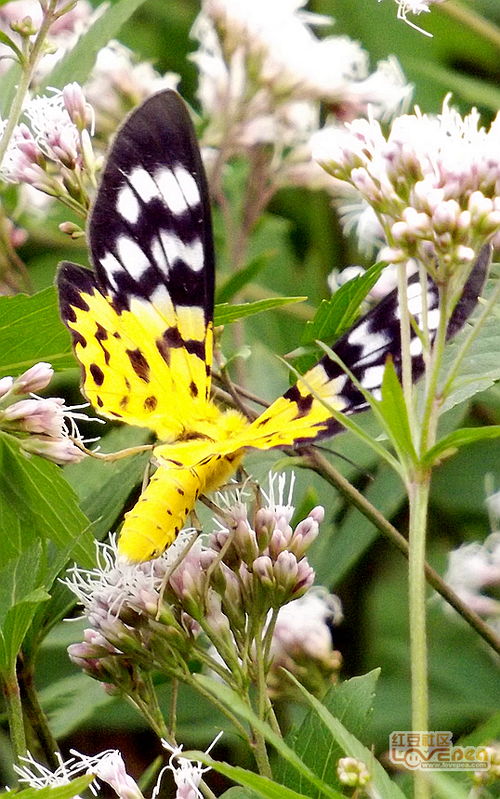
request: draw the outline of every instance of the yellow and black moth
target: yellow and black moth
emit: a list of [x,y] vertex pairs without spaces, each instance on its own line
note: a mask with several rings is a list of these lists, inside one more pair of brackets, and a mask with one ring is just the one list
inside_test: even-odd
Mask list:
[[[247,448],[265,449],[305,444],[336,434],[343,429],[320,400],[348,415],[367,408],[366,398],[335,361],[325,356],[252,423],[235,409],[220,409],[210,397],[213,336],[214,254],[207,186],[199,150],[188,112],[179,95],[169,89],[148,99],[128,117],[114,139],[89,221],[88,234],[94,271],[67,262],[61,263],[57,277],[62,318],[72,335],[75,354],[82,367],[84,393],[100,415],[152,430],[160,443],[153,450],[157,468],[134,508],[126,514],[118,545],[121,556],[135,562],[155,558],[174,540],[199,495],[220,487],[236,469]],[[338,341],[333,349],[361,386],[379,396],[385,361],[391,355],[398,375],[401,369],[399,304],[396,291],[391,293]],[[483,284],[489,258],[481,253],[448,326],[448,339],[460,329],[474,307]],[[438,289],[429,279],[425,300],[427,324],[431,339],[439,321]],[[422,322],[422,292],[418,280],[408,284],[409,309],[417,326]],[[417,379],[423,371],[423,339],[410,328],[413,378]]]

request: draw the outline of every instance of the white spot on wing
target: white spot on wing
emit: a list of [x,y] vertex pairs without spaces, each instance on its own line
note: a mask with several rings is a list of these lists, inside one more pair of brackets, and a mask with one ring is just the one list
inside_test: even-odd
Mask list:
[[132,239],[126,236],[120,236],[116,242],[116,247],[120,261],[121,261],[124,269],[136,280],[140,280],[144,273],[151,264],[147,256],[136,242]]
[[200,201],[199,189],[195,180],[191,173],[181,165],[177,165],[174,169],[174,173],[187,204],[192,207],[197,205]]
[[408,299],[412,299],[416,297],[421,297],[421,286],[419,282],[415,282],[417,283],[412,283],[408,284],[407,289],[407,295]]
[[114,276],[114,272],[122,271],[122,265],[115,256],[111,252],[107,252],[105,256],[100,259],[100,264],[104,270],[106,274],[108,280],[111,286],[116,289],[117,285]]
[[414,316],[419,315],[422,311],[422,302],[421,295],[419,292],[418,296],[412,297],[408,299],[408,309],[410,313]]
[[189,244],[184,243],[177,235],[163,229],[160,233],[160,238],[168,265],[171,269],[177,261],[183,261],[191,269],[195,272],[200,272],[204,265],[203,248],[201,241],[198,238]]
[[423,347],[421,339],[417,335],[411,339],[410,344],[410,353],[412,357],[416,357],[423,354]]
[[119,191],[116,206],[118,213],[128,222],[133,224],[138,221],[140,213],[140,206],[136,195],[129,185],[126,184],[121,187]]
[[350,345],[356,346],[365,344],[367,339],[370,335],[368,327],[368,322],[365,321],[360,324],[352,329],[348,336],[347,341]]
[[162,243],[158,237],[152,241],[151,250],[152,256],[158,267],[164,274],[167,274],[169,270],[169,266]]
[[428,311],[427,317],[429,330],[433,331],[437,329],[439,322],[440,316],[440,312],[439,308],[435,308]]
[[147,203],[159,195],[158,188],[150,173],[142,167],[137,167],[127,176],[125,176],[127,180],[144,202]]
[[174,173],[168,167],[164,167],[155,172],[154,177],[165,204],[174,215],[180,215],[186,211],[189,206],[182,191],[179,183]]
[[368,367],[364,372],[360,382],[363,387],[368,390],[380,387],[382,380],[384,371],[384,367],[381,365]]

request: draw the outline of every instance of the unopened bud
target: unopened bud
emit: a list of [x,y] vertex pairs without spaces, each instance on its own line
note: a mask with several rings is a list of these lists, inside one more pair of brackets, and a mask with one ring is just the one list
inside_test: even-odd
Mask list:
[[85,236],[85,231],[81,227],[76,224],[72,222],[67,221],[59,224],[59,230],[63,233],[70,236],[74,240],[81,238]]
[[49,460],[57,464],[64,465],[70,463],[78,463],[87,455],[72,443],[72,441],[66,438],[55,439],[30,436],[20,442],[21,449],[28,455],[36,454]]
[[23,19],[14,21],[10,24],[10,29],[22,36],[23,38],[27,38],[33,36],[37,33],[37,29],[33,22],[32,18],[29,16],[25,16]]
[[371,780],[370,774],[366,766],[363,762],[352,757],[345,757],[338,760],[337,772],[339,779],[342,784],[350,787],[361,788],[365,787]]
[[0,400],[7,396],[10,392],[13,386],[14,381],[13,377],[9,376],[5,376],[0,379]]
[[27,394],[40,391],[47,387],[53,377],[54,371],[51,365],[45,362],[39,362],[20,375],[14,380],[13,387],[14,393],[19,394]]

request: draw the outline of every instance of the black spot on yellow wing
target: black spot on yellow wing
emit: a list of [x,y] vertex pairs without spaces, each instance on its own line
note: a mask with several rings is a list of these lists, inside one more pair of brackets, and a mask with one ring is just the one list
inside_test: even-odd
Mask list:
[[133,369],[137,376],[146,383],[149,383],[150,379],[150,367],[146,359],[140,349],[138,348],[134,350],[125,349],[125,351],[129,359]]
[[104,374],[101,368],[96,364],[92,363],[89,368],[92,376],[97,386],[101,386],[104,381]]
[[151,395],[146,398],[144,402],[144,406],[145,410],[149,412],[153,412],[156,409],[158,402],[157,398],[153,395]]
[[193,381],[191,381],[189,388],[191,396],[193,397],[197,397],[198,395],[198,388],[195,382]]

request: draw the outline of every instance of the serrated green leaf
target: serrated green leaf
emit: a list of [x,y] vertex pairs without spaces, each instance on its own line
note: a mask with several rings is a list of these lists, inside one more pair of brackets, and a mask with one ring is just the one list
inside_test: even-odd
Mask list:
[[[203,752],[194,751],[186,753],[187,758],[201,762],[234,781],[245,787],[251,788],[258,796],[264,799],[308,799],[308,795],[299,793],[289,788],[283,786],[265,777],[239,767],[234,766],[214,760]],[[342,799],[342,795],[336,792],[329,794]]]
[[0,297],[0,376],[9,375],[17,375],[38,361],[48,361],[57,369],[71,368],[76,364],[72,354],[69,334],[60,320],[55,290],[51,287],[32,296],[20,295],[9,297]]
[[296,359],[295,366],[301,372],[307,371],[322,355],[321,351],[315,343],[319,340],[329,344],[336,341],[344,332],[352,326],[359,312],[360,305],[378,279],[382,270],[386,264],[382,262],[378,262],[370,267],[365,273],[350,280],[339,288],[329,300],[321,300],[313,320],[306,323],[301,340],[301,344],[308,347],[310,351]]
[[500,425],[494,425],[490,426],[473,428],[461,428],[451,433],[443,438],[427,452],[422,461],[424,465],[432,465],[442,460],[443,456],[447,457],[455,453],[461,447],[479,441],[498,438],[500,437]]
[[83,564],[90,566],[94,560],[94,550],[93,537],[89,531],[89,521],[79,508],[77,498],[65,479],[60,468],[40,457],[25,458],[20,452],[16,441],[0,432],[0,567],[23,552],[37,540],[54,543],[56,550],[47,561],[47,580],[56,576],[55,569],[60,569],[70,553]]
[[38,541],[15,558],[5,564],[0,570],[0,671],[9,672],[14,666],[16,659],[24,638],[40,603],[49,600],[49,594],[40,587],[43,577],[42,544]]
[[215,307],[214,318],[214,322],[215,326],[228,324],[266,311],[292,304],[305,301],[308,297],[302,296],[297,297],[284,297],[272,298],[236,305],[220,304]]
[[64,785],[58,785],[53,787],[33,788],[28,788],[18,791],[9,791],[4,795],[10,797],[14,796],[18,799],[70,799],[77,796],[86,790],[94,779],[92,774],[79,777]]
[[[337,775],[338,759],[345,753],[319,720],[316,713],[312,708],[298,728],[294,729],[286,736],[285,740],[311,769],[329,784],[343,790]],[[347,680],[331,688],[321,702],[353,735],[361,736],[365,731],[372,708],[376,684],[380,671],[375,670],[365,675]],[[275,775],[283,784],[305,790],[302,779],[285,763],[283,769]],[[321,793],[310,793],[310,795],[320,799]]]
[[354,278],[338,288],[330,299],[322,301],[312,321],[306,323],[301,343],[308,344],[320,340],[327,342],[337,339],[352,325],[358,314],[360,305],[377,281],[386,262],[378,262],[370,267],[365,273]]
[[265,252],[259,254],[250,261],[245,268],[241,269],[227,279],[217,291],[216,300],[218,304],[229,302],[233,297],[236,294],[257,276],[266,265],[273,253]]
[[122,26],[140,6],[144,4],[145,0],[119,0],[106,8],[106,10],[95,19],[93,25],[79,39],[76,44],[54,67],[41,84],[41,90],[47,87],[61,88],[67,83],[75,81],[81,84],[85,83],[94,65],[97,54],[110,40],[116,36]]
[[276,750],[281,757],[294,768],[304,779],[331,799],[341,799],[341,794],[326,784],[307,766],[301,760],[298,756],[272,729],[268,724],[259,719],[256,715],[234,691],[217,681],[202,674],[194,675],[195,681],[201,683],[205,691],[213,695],[234,713],[241,717],[257,729]]
[[306,690],[293,675],[287,672],[287,677],[298,689],[306,702],[315,712],[318,718],[327,728],[329,732],[342,749],[346,756],[354,757],[366,765],[372,776],[372,783],[377,792],[386,799],[405,799],[404,795],[398,786],[393,782],[380,764],[374,757],[371,751],[361,744],[327,709],[323,704]]

